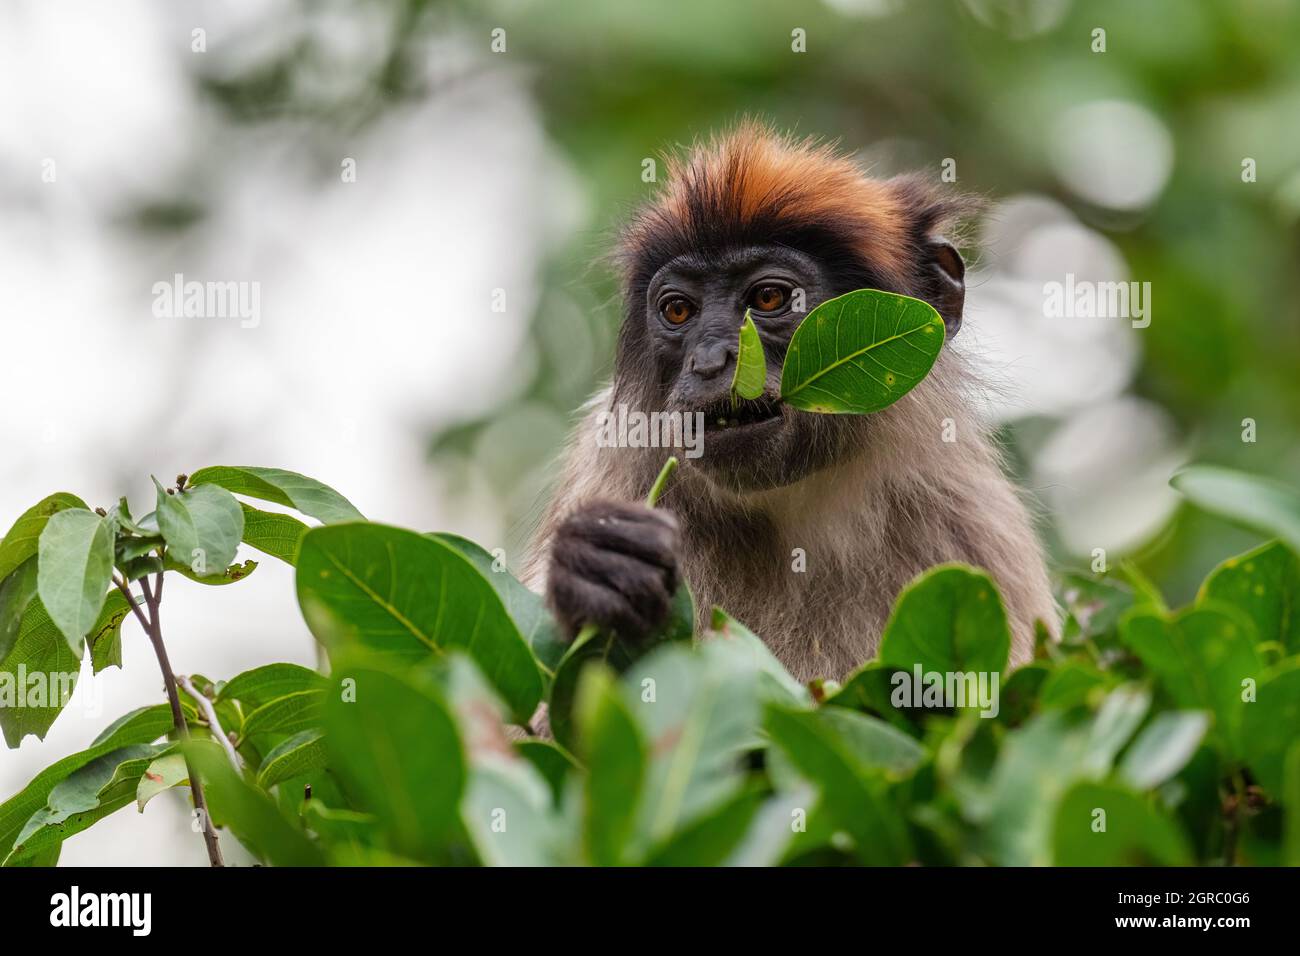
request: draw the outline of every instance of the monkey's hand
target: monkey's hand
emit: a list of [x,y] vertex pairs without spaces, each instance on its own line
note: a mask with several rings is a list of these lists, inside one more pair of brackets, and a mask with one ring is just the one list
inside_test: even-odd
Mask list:
[[594,624],[635,641],[651,635],[666,621],[678,580],[679,526],[672,513],[635,504],[599,500],[584,504],[560,524],[553,537],[546,598],[570,640],[585,624]]

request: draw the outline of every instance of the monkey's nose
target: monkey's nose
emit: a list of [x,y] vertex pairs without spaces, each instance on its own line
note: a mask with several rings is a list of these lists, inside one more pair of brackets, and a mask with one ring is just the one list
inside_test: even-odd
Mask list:
[[729,348],[724,343],[716,343],[701,346],[695,350],[690,359],[690,370],[702,378],[711,378],[715,376],[726,367],[730,354]]

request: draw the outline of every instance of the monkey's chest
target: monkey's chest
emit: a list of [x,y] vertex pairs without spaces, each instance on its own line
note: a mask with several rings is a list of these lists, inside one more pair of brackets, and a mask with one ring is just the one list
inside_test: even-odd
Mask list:
[[868,568],[818,567],[813,556],[793,550],[787,563],[770,557],[766,561],[732,562],[730,569],[715,566],[688,568],[688,578],[694,591],[702,626],[706,623],[713,605],[722,608],[757,634],[797,680],[806,681],[819,677],[839,680],[874,656],[895,594],[892,585]]

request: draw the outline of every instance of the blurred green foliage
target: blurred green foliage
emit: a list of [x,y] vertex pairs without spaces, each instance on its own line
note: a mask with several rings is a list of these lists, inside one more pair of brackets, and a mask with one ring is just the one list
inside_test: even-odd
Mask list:
[[[282,56],[239,75],[200,78],[203,88],[238,121],[284,113],[318,125],[333,139],[365,127],[389,104],[438,95],[460,76],[497,68],[527,79],[546,133],[575,170],[588,218],[541,269],[542,292],[532,322],[532,348],[519,358],[522,389],[502,394],[499,408],[433,435],[431,456],[452,470],[446,492],[455,495],[459,464],[473,460],[518,529],[543,488],[565,420],[609,370],[619,313],[615,281],[601,260],[629,209],[654,191],[641,177],[642,160],[753,113],[791,130],[835,139],[854,150],[888,143],[886,173],[958,159],[959,187],[993,198],[1030,193],[1053,198],[1117,244],[1134,279],[1153,283],[1156,318],[1140,335],[1141,362],[1133,390],[1168,410],[1194,458],[1285,477],[1300,474],[1300,247],[1300,58],[1300,6],[1287,0],[1188,2],[1184,0],[838,0],[816,3],[769,0],[658,0],[654,3],[532,2],[509,0],[446,4],[407,0],[389,4],[333,3],[334,11],[382,11],[389,47],[336,98],[325,100],[301,93],[330,65],[308,33]],[[1105,98],[1141,103],[1163,122],[1173,147],[1173,172],[1152,206],[1123,214],[1092,207],[1058,181],[1050,156],[1053,123],[1069,107]],[[1167,592],[1184,601],[1215,557],[1258,540],[1186,510],[1136,558]],[[425,66],[431,38],[462,50]],[[1240,164],[1247,155],[1258,163],[1258,182],[1243,184]],[[506,55],[489,54],[490,32],[506,30]],[[791,29],[806,30],[807,53],[791,53]],[[1241,420],[1257,421],[1258,442],[1242,443]],[[1032,421],[1006,430],[1014,461],[1016,445]],[[1092,52],[1092,30],[1106,30],[1106,52]],[[549,188],[538,172],[539,204]]]

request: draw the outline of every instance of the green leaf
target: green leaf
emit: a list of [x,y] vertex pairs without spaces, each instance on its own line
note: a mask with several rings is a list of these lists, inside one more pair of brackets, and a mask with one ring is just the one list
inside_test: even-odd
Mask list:
[[896,671],[891,667],[884,666],[876,659],[864,664],[846,678],[844,684],[825,699],[824,706],[842,707],[876,715],[894,726],[907,731],[917,726],[913,718],[918,712],[914,709],[894,706],[896,687],[894,677]]
[[189,772],[184,754],[177,752],[172,752],[156,758],[149,764],[138,780],[135,797],[139,812],[143,813],[146,805],[152,798],[165,791],[189,783]]
[[92,825],[99,820],[133,801],[139,779],[151,762],[166,746],[135,744],[113,750],[89,761],[50,789],[45,806],[34,812],[16,837],[13,848],[4,864],[9,867],[24,858],[43,851]]
[[487,865],[539,866],[558,862],[558,819],[554,816],[551,784],[529,761],[520,758],[511,744],[504,721],[507,708],[470,658],[457,650],[432,669],[453,714],[469,765],[460,813],[466,836],[481,862]]
[[573,758],[567,751],[552,741],[535,738],[514,741],[513,746],[516,752],[534,766],[546,781],[551,789],[554,801],[558,803],[563,795],[566,778],[577,766]]
[[88,510],[68,509],[57,513],[50,518],[39,538],[38,594],[49,616],[64,636],[74,654],[80,658],[85,634],[92,628],[102,608],[106,593],[112,582],[113,560],[113,537],[105,519]]
[[240,506],[244,516],[243,542],[264,553],[282,560],[291,565],[296,565],[298,551],[302,538],[309,529],[308,525],[291,516],[257,509],[241,502]]
[[767,372],[766,361],[760,336],[749,310],[746,310],[744,320],[740,329],[736,365],[731,386],[733,398],[752,400],[761,397],[765,389]]
[[160,529],[167,543],[169,555],[175,560],[189,565],[194,574],[200,576],[221,575],[234,560],[243,532],[244,515],[238,503],[228,491],[214,485],[204,485],[171,495],[154,479],[157,490],[157,512]]
[[1283,765],[1287,750],[1300,731],[1300,658],[1292,658],[1281,665],[1259,684],[1254,702],[1244,704],[1241,739],[1245,758],[1260,784],[1272,795],[1280,798],[1283,794]]
[[612,635],[589,630],[579,634],[571,644],[557,667],[548,702],[548,718],[551,731],[558,742],[570,749],[575,748],[577,732],[574,724],[573,713],[582,672],[590,663],[599,662],[619,673],[627,669],[635,659],[636,652],[625,642]]
[[327,696],[325,711],[326,740],[331,764],[363,803],[361,808],[375,814],[390,833],[398,851],[426,860],[437,859],[456,826],[458,808],[467,778],[466,761],[453,715],[440,690],[428,682],[369,668],[342,670]]
[[538,665],[544,675],[547,692],[556,670],[568,647],[553,617],[546,608],[542,596],[528,589],[506,569],[497,570],[497,563],[493,555],[477,544],[460,536],[446,533],[437,533],[431,536],[460,551],[494,588],[520,633],[531,648]]
[[1215,719],[1215,735],[1235,753],[1242,753],[1241,727],[1245,710],[1251,706],[1242,700],[1244,680],[1260,681],[1264,667],[1256,649],[1253,623],[1238,611],[1223,605],[1201,605],[1168,617],[1138,607],[1121,621],[1122,641],[1140,657],[1145,665],[1157,676],[1180,708],[1211,711]]
[[250,559],[245,561],[241,564],[231,564],[219,573],[210,573],[202,575],[195,572],[191,566],[174,560],[169,552],[164,566],[165,570],[172,570],[193,581],[208,586],[220,586],[235,583],[244,579],[253,573],[258,566],[257,561]]
[[300,732],[283,741],[266,754],[258,770],[257,782],[260,787],[267,789],[282,781],[326,766],[326,750],[322,731],[318,728],[312,728]]
[[929,303],[904,296],[870,289],[856,291],[827,301],[814,308],[794,332],[782,369],[781,399],[796,408],[814,412],[864,414],[878,411],[898,401],[928,374],[942,348],[945,330],[942,318]]
[[1052,672],[1048,667],[1042,664],[1029,664],[1014,670],[1002,686],[1000,697],[999,721],[1008,726],[1019,726],[1033,714],[1037,707],[1040,691]]
[[69,509],[89,510],[85,502],[71,493],[59,492],[47,497],[23,513],[0,541],[0,580],[6,578],[21,564],[38,553],[38,541],[49,519],[58,512]]
[[281,469],[243,466],[216,466],[201,469],[190,476],[189,483],[195,486],[210,484],[218,485],[233,493],[241,494],[293,508],[326,524],[365,520],[364,516],[346,499],[335,490],[315,480],[299,474]]
[[659,845],[733,797],[744,783],[744,755],[761,745],[757,665],[751,654],[731,643],[713,642],[696,647],[671,641],[633,663],[620,680],[625,703],[637,723],[649,757],[643,799],[639,806],[635,845],[640,853]]
[[1081,782],[1072,787],[1063,797],[1056,811],[1052,837],[1053,864],[1060,866],[1184,866],[1193,862],[1186,840],[1176,825],[1139,796],[1111,784]]
[[730,799],[683,828],[664,844],[652,851],[644,864],[648,866],[683,867],[721,866],[744,840],[752,821],[763,803],[763,791],[753,786],[747,786]]
[[37,594],[37,560],[35,556],[29,558],[0,582],[0,661],[3,661],[12,648],[18,634],[22,618],[30,604]]
[[320,725],[325,692],[318,690],[309,690],[289,694],[272,700],[249,713],[240,728],[241,742],[266,734],[296,734]]
[[1211,715],[1201,711],[1168,711],[1157,715],[1136,739],[1126,753],[1119,767],[1119,774],[1123,781],[1136,789],[1145,790],[1157,787],[1180,772],[1192,758],[1209,728]]
[[315,637],[331,651],[359,646],[413,663],[458,647],[470,654],[508,705],[515,720],[521,724],[531,717],[542,694],[542,673],[496,591],[460,552],[439,540],[401,529],[376,524],[358,523],[314,528],[304,537],[297,562],[297,592],[305,618]]
[[1078,709],[1046,711],[1007,734],[987,781],[959,792],[963,815],[977,827],[976,849],[994,865],[1011,866],[1045,865],[1051,862],[1051,829],[1059,801],[1070,785],[1081,780],[1100,780],[1110,772],[1115,758],[1139,725],[1151,704],[1148,693],[1131,685],[1116,688],[1104,699],[1096,715],[1086,715]]
[[1088,662],[1080,660],[1069,660],[1060,664],[1052,670],[1044,682],[1038,697],[1039,709],[1061,708],[1067,709],[1087,702],[1093,693],[1112,686],[1114,680],[1113,676],[1103,672]]
[[[838,827],[852,836],[859,860],[869,865],[900,865],[909,861],[910,851],[906,832],[896,808],[890,805],[883,775],[862,765],[849,745],[825,717],[825,713],[793,710],[769,704],[763,724],[773,742],[804,777],[820,790],[824,810],[831,815]],[[853,713],[839,708],[838,713]]]
[[611,671],[601,667],[590,667],[584,671],[575,708],[582,758],[587,768],[583,791],[582,833],[585,856],[593,865],[614,866],[627,862],[628,845],[636,819],[646,774],[647,748],[636,722],[619,694]]
[[926,751],[913,737],[879,719],[843,707],[820,708],[813,719],[828,732],[837,736],[847,752],[851,754],[858,766],[883,773],[889,779],[905,777],[914,772],[926,758]]
[[598,660],[618,673],[622,673],[636,660],[663,645],[671,643],[691,643],[694,638],[695,612],[693,595],[684,581],[674,595],[667,622],[660,633],[635,642],[622,639],[616,635],[585,631],[580,633],[568,647],[556,670],[556,675],[549,690],[548,713],[551,730],[557,740],[567,747],[573,746],[572,712],[581,671],[590,661]]
[[789,705],[812,706],[812,699],[806,687],[792,676],[759,637],[716,605],[712,611],[710,630],[705,636],[705,640],[717,640],[732,643],[741,651],[751,656],[758,671],[761,690],[765,699]]
[[132,517],[126,497],[120,497],[118,503],[107,510],[106,516],[116,535],[120,533],[147,537],[151,534],[135,522]]
[[274,700],[304,691],[324,689],[328,683],[326,678],[312,669],[291,663],[274,663],[254,668],[238,675],[222,685],[216,697],[217,701],[237,700],[244,704],[246,710],[251,711]]
[[461,813],[466,832],[480,860],[488,866],[545,866],[556,864],[559,837],[558,822],[553,814],[550,789],[545,781],[530,764],[523,760],[507,761],[496,760],[475,766],[470,775],[463,801]]
[[1295,741],[1290,747],[1284,762],[1284,779],[1282,801],[1286,809],[1285,849],[1284,866],[1300,866],[1300,741]]
[[151,743],[173,728],[169,706],[162,704],[137,709],[123,716],[106,728],[89,748],[59,760],[40,773],[21,791],[0,806],[0,857],[7,855],[26,821],[45,804],[52,789],[83,766],[111,752],[130,745]]
[[[806,824],[810,815],[824,817],[828,815],[815,809],[818,798],[815,789],[805,781],[793,789],[770,796],[755,811],[742,839],[722,863],[726,865],[747,867],[774,866],[780,863],[800,832],[807,833],[806,829],[801,831],[796,826],[801,822]],[[742,801],[750,792],[743,791],[737,799]]]
[[1222,562],[1205,580],[1198,595],[1198,603],[1218,601],[1234,606],[1248,614],[1255,623],[1259,640],[1265,642],[1276,641],[1291,654],[1300,653],[1300,556],[1280,542],[1274,541]]
[[1180,470],[1171,477],[1170,484],[1201,509],[1246,526],[1281,538],[1295,551],[1300,552],[1300,492],[1289,486],[1264,478],[1233,470],[1208,465],[1193,465]]
[[[72,695],[79,677],[80,663],[37,597],[29,602],[10,651],[0,662],[0,726],[10,747],[16,747],[28,733],[42,739]],[[90,646],[93,669],[96,674],[109,666],[121,666],[121,625],[129,611],[126,601],[119,591],[108,595],[93,628],[84,637]]]
[[131,613],[127,600],[120,591],[114,590],[107,595],[99,616],[92,630],[86,634],[86,641],[91,646],[93,673],[97,674],[109,666],[121,667],[121,630],[123,622]]
[[219,745],[210,740],[193,740],[184,746],[185,755],[202,781],[214,825],[228,828],[251,853],[264,863],[279,866],[320,866],[325,862],[320,849],[284,815],[268,796],[244,780],[234,769]]
[[982,571],[956,564],[936,566],[915,579],[899,596],[882,636],[879,659],[883,665],[910,672],[918,663],[924,672],[954,673],[965,672],[1000,673],[1006,668],[1010,646],[1010,634],[1001,599],[991,579]]
[[80,656],[74,653],[59,628],[55,626],[38,597],[30,602],[10,652],[0,664],[0,727],[10,748],[17,747],[26,735],[33,734],[41,740],[71,697],[80,673]]

